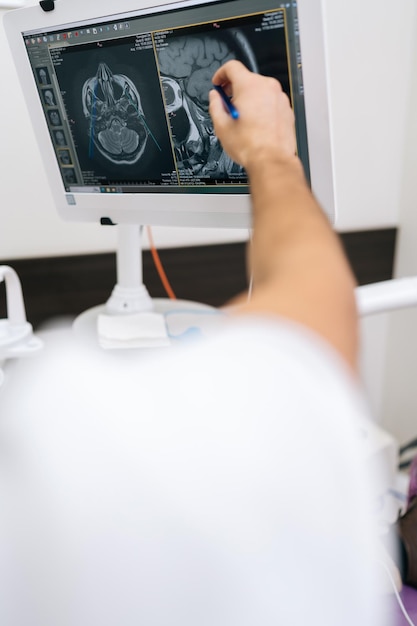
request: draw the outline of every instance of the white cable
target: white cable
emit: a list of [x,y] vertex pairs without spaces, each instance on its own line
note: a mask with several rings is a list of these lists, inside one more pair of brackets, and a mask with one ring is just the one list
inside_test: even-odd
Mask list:
[[248,304],[251,300],[253,291],[253,273],[251,273],[248,289],[248,293],[247,298]]
[[[247,300],[248,304],[251,300],[253,291],[253,270],[251,267],[251,274],[250,274],[248,290]],[[249,235],[249,245],[252,246],[253,239],[252,237],[253,233],[251,229],[248,231]]]
[[394,593],[401,610],[407,622],[411,626],[417,626],[411,619],[406,610],[398,591],[396,586],[395,581],[387,565],[382,561],[377,561],[385,570],[394,590]]

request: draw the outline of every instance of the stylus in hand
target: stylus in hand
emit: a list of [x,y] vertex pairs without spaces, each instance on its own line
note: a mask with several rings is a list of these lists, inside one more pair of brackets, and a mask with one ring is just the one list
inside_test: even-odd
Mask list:
[[238,119],[239,117],[239,113],[238,111],[231,101],[231,99],[220,85],[213,85],[214,89],[219,93],[229,113],[233,119]]

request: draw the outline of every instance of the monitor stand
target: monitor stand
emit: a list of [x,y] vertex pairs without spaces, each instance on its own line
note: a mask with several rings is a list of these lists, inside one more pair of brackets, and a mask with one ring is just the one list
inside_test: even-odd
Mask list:
[[118,240],[116,260],[117,270],[117,282],[108,301],[105,306],[106,312],[110,315],[122,315],[150,311],[154,310],[154,304],[143,282],[142,245],[141,246],[142,226],[128,224],[126,225],[118,225]]
[[[182,300],[174,300],[166,298],[158,299],[151,298],[146,287],[143,283],[142,242],[142,227],[138,225],[128,224],[117,225],[118,231],[118,240],[116,257],[117,271],[117,282],[108,300],[105,304],[89,309],[81,314],[74,320],[73,329],[79,339],[91,346],[99,346],[98,321],[100,316],[116,316],[118,324],[135,319],[135,323],[140,323],[140,314],[149,314],[143,316],[144,323],[151,321],[152,313],[162,315],[170,326],[168,334],[169,339],[194,335],[206,328],[210,330],[218,325],[224,317],[223,313],[212,307],[201,303]],[[125,347],[130,347],[127,341]]]

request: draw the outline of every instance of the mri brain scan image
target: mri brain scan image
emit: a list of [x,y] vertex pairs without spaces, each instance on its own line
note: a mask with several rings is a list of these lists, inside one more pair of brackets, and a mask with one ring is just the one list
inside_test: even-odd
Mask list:
[[238,30],[229,30],[227,39],[218,38],[211,34],[194,35],[186,37],[176,36],[167,38],[163,47],[158,50],[158,60],[165,103],[170,123],[178,170],[191,175],[215,178],[229,177],[233,172],[237,174],[242,170],[226,154],[214,134],[213,126],[208,109],[208,94],[212,86],[212,75],[226,61],[238,58],[254,71],[257,71],[255,57],[243,34]]
[[123,74],[114,74],[109,66],[105,63],[100,63],[94,76],[85,81],[82,90],[82,100],[83,112],[89,123],[90,152],[96,148],[104,158],[115,164],[134,164],[140,159],[145,150],[149,134],[138,91],[131,79]]
[[[111,28],[106,20],[100,28],[83,29],[69,41],[58,43],[62,38],[56,33],[56,45],[50,46],[50,38],[45,37],[45,61],[33,48],[33,66],[35,82],[64,182],[74,175],[78,188],[137,194],[176,194],[178,201],[183,193],[205,196],[211,194],[246,194],[248,187],[248,176],[244,169],[229,157],[215,133],[209,110],[209,95],[213,87],[213,76],[222,65],[231,60],[241,61],[250,71],[277,78],[293,104],[293,78],[296,98],[294,102],[304,116],[304,105],[298,70],[291,70],[290,45],[283,8],[240,14],[234,10],[247,8],[248,0],[237,0],[220,9],[215,1],[201,9],[191,1],[181,12],[173,7],[156,11],[128,13],[125,21]],[[301,124],[302,149],[307,159],[308,153]],[[265,0],[265,6],[274,6],[272,0]],[[32,53],[32,42],[27,50]]]

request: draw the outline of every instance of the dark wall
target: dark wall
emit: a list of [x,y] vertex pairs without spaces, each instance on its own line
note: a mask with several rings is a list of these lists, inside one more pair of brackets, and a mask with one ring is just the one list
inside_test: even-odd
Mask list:
[[[59,316],[76,315],[89,308],[105,302],[109,296],[116,280],[115,254],[85,255],[34,259],[2,260],[0,264],[11,265],[18,273],[22,284],[28,320],[36,327],[44,321]],[[160,250],[159,254],[170,282],[178,298],[198,301],[215,306],[221,306],[246,288],[245,257],[245,243],[228,244]],[[341,239],[359,284],[366,284],[392,278],[396,237],[396,229],[380,230],[342,234]],[[143,253],[143,271],[145,283],[152,297],[166,297],[149,251]],[[0,284],[0,318],[6,317],[4,287]]]

